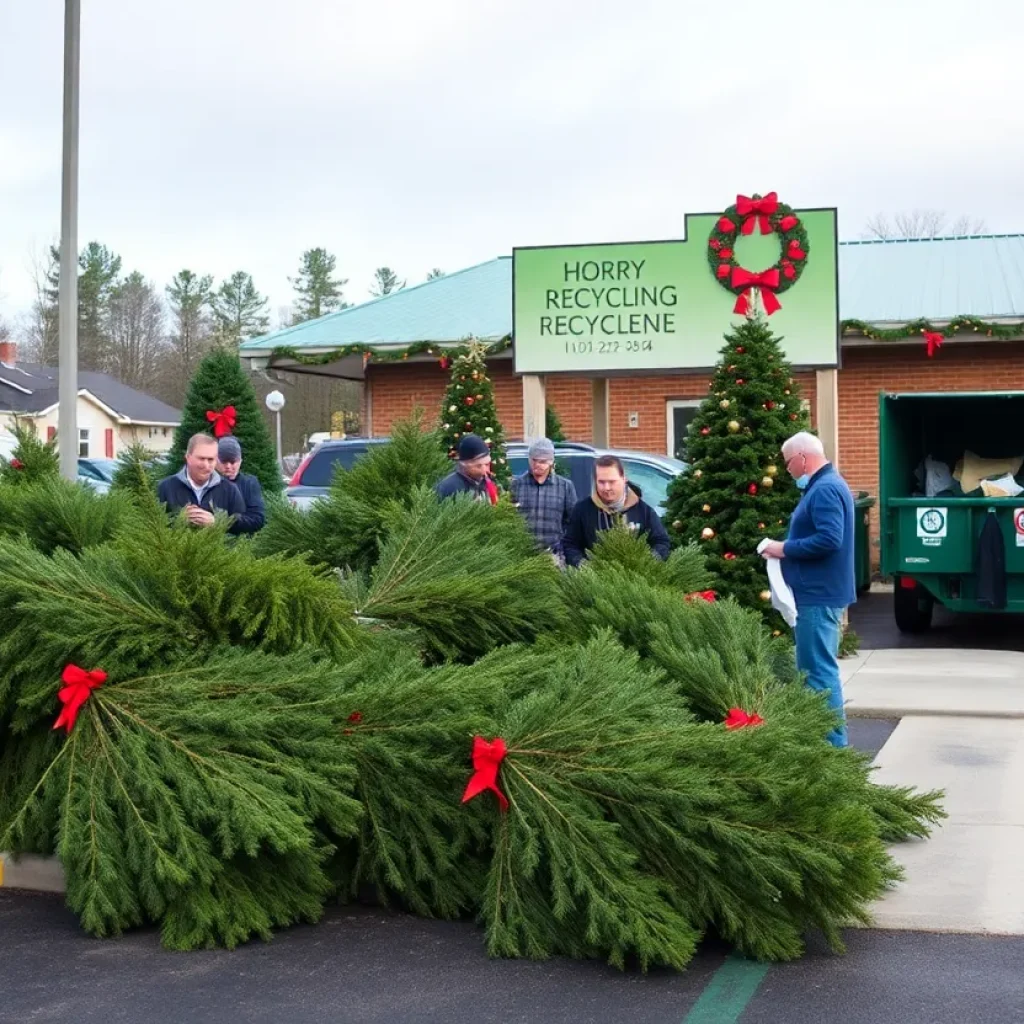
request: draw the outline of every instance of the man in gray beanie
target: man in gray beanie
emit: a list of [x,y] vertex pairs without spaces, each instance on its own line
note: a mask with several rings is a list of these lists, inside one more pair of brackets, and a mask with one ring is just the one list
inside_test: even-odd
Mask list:
[[531,444],[528,452],[529,469],[512,480],[510,490],[511,498],[524,516],[540,547],[551,552],[561,565],[562,557],[562,538],[577,501],[577,495],[572,481],[557,474],[554,469],[555,449],[551,440],[542,437]]
[[236,437],[229,435],[219,439],[216,468],[220,475],[233,483],[240,492],[245,503],[245,513],[237,517],[229,532],[237,534],[252,534],[261,529],[265,524],[266,517],[264,500],[259,480],[253,475],[241,473],[242,453],[240,444]]

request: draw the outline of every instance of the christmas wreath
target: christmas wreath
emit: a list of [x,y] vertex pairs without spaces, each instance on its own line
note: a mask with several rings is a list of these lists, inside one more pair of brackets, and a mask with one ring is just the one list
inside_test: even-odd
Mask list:
[[[738,195],[735,204],[726,209],[709,235],[707,255],[712,272],[723,287],[737,295],[734,312],[745,316],[750,310],[754,292],[759,291],[766,315],[770,315],[782,307],[777,297],[798,281],[806,266],[809,253],[808,237],[800,219],[792,208],[779,201],[775,191],[763,196],[756,194],[752,197]],[[735,256],[735,243],[738,236],[753,234],[756,228],[763,234],[778,234],[781,244],[780,258],[767,270],[752,272],[741,266]]]

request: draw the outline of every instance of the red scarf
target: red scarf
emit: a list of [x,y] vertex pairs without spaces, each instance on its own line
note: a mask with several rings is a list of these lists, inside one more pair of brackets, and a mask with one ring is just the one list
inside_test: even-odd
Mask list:
[[492,506],[498,503],[498,487],[490,476],[484,478],[484,487],[488,498]]

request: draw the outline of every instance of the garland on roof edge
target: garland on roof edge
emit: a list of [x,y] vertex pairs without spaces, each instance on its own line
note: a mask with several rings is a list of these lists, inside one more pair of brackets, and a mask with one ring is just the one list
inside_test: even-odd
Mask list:
[[[881,329],[861,320],[851,319],[841,321],[840,326],[842,335],[857,334],[874,341],[893,342],[924,335],[936,335],[947,338],[963,332],[982,333],[988,338],[1007,340],[1018,337],[1024,332],[1024,324],[999,324],[968,316],[959,316],[950,320],[940,328],[927,319],[917,319],[897,328]],[[431,342],[417,342],[403,349],[382,351],[372,345],[358,344],[346,346],[318,355],[307,355],[290,346],[275,347],[271,353],[271,360],[287,358],[303,366],[323,366],[353,354],[363,354],[364,362],[387,363],[401,362],[420,354],[437,355],[442,363],[455,357],[468,353],[470,343],[454,346],[449,346]],[[508,350],[512,345],[512,336],[507,336],[486,347],[485,356],[492,356]]]

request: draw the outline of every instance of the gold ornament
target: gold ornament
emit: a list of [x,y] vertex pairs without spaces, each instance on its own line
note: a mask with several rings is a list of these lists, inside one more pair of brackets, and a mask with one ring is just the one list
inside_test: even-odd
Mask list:
[[702,511],[705,513],[710,513],[712,509],[711,504],[704,504],[702,507]]
[[772,487],[774,483],[774,479],[770,476],[766,476],[762,478],[761,484],[764,488],[768,489]]
[[707,540],[711,539],[715,536],[715,532],[711,527],[707,527],[702,530],[701,535],[702,539]]
[[781,636],[781,632],[778,630],[774,630],[772,634],[776,638]]
[[720,403],[720,408],[724,410],[728,409],[730,405],[729,399],[723,399]]
[[449,412],[456,412],[457,410],[457,406],[453,404],[449,406]]
[[771,477],[775,477],[778,471],[777,466],[772,463],[765,468],[765,472],[767,476]]
[[740,429],[740,425],[737,421],[733,420],[726,425],[730,433],[738,433]]
[[693,472],[695,473],[694,474],[695,478],[701,478],[703,474],[702,470],[698,469]]
[[763,601],[769,601],[771,598],[771,594],[770,590],[765,590],[760,592],[760,599]]
[[681,531],[683,527],[683,524],[681,520],[675,520],[672,525],[674,530]]

